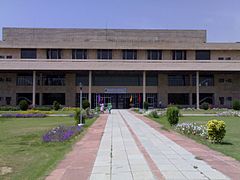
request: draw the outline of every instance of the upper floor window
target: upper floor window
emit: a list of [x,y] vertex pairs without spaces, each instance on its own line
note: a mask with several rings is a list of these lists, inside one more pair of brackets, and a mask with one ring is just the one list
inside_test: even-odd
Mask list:
[[208,50],[197,50],[196,53],[196,60],[210,60],[210,51]]
[[72,52],[72,59],[87,59],[87,50],[85,49],[73,49]]
[[101,50],[97,50],[97,59],[112,59],[112,50],[108,49],[99,49]]
[[148,60],[161,60],[162,58],[162,51],[160,50],[148,50],[147,52],[147,56]]
[[123,50],[123,59],[137,59],[137,50]]
[[27,74],[17,74],[16,81],[16,85],[19,86],[28,86],[33,85],[33,76],[31,74],[25,73]]
[[21,49],[21,58],[24,59],[36,59],[37,57],[37,50],[35,49]]
[[61,49],[47,49],[47,59],[61,59]]
[[48,74],[44,74],[42,77],[42,85],[47,86],[65,86],[65,75],[58,75]]
[[189,86],[190,84],[190,79],[189,75],[168,75],[168,85],[171,86]]
[[175,60],[186,60],[186,51],[184,50],[173,50],[172,53],[172,59]]

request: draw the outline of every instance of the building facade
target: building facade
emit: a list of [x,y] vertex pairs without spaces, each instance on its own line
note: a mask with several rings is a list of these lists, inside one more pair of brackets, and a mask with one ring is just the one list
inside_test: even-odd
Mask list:
[[65,106],[79,106],[79,83],[83,83],[83,99],[88,99],[93,109],[100,101],[106,103],[111,102],[114,108],[142,107],[143,102],[147,101],[151,107],[165,107],[169,104],[175,104],[186,107],[198,107],[202,102],[207,102],[216,107],[231,107],[233,99],[240,99],[240,43],[206,43],[206,30],[134,30],[112,29],[55,29],[33,28],[3,28],[3,36],[0,42],[0,105],[17,105],[21,99],[25,99],[34,105],[51,105],[55,99]]

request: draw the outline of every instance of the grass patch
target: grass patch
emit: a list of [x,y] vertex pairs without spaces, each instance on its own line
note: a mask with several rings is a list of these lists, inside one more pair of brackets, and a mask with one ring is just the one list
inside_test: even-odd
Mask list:
[[63,160],[65,154],[71,150],[73,144],[82,137],[86,130],[96,119],[96,118],[89,120],[88,118],[86,121],[86,125],[84,131],[78,136],[68,141],[60,143],[46,143],[42,142],[42,135],[47,131],[59,125],[64,125],[69,126],[74,125],[74,120],[70,117],[48,117],[46,118],[27,118],[29,119],[21,118],[0,118],[0,130],[1,134],[0,139],[0,167],[11,167],[13,172],[2,176],[0,176],[0,179],[43,179],[57,164],[62,158]]
[[[212,119],[216,119],[225,121],[226,125],[226,135],[223,140],[223,144],[213,144],[207,140],[204,139],[200,137],[192,135],[187,135],[187,137],[191,138],[198,142],[208,146],[209,147],[214,150],[221,152],[226,155],[230,156],[240,161],[240,133],[239,129],[240,125],[240,118],[238,117],[180,117],[179,122],[179,123],[188,122],[193,122],[204,125],[210,120]],[[166,117],[165,116],[158,118],[147,117],[159,123],[163,126],[162,129],[167,130],[174,130],[169,124]]]

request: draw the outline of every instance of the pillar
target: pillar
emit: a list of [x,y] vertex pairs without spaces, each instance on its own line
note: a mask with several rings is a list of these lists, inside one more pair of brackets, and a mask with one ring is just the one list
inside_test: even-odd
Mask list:
[[[146,101],[146,71],[143,71],[143,106],[145,101]],[[144,106],[143,107],[144,107]]]
[[90,105],[90,110],[92,106],[91,105],[91,96],[92,82],[92,72],[93,71],[89,70],[89,87],[88,98]]
[[196,108],[199,109],[199,71],[197,71],[196,74]]
[[36,71],[33,71],[33,85],[32,98],[32,106],[35,107],[36,103]]

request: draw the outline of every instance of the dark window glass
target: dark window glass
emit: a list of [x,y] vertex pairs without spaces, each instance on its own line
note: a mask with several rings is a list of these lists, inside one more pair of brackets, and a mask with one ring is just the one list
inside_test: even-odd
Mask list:
[[5,101],[6,99],[6,105],[11,105],[11,97],[6,97]]
[[190,84],[190,76],[188,75],[168,75],[168,85],[171,86],[189,86]]
[[189,105],[189,94],[187,93],[169,93],[168,96],[168,104],[183,105]]
[[232,79],[227,79],[226,82],[231,83],[232,83]]
[[12,56],[10,55],[5,57],[8,59],[12,59]]
[[83,86],[88,86],[89,84],[89,77],[88,73],[79,73],[77,74],[76,75],[76,81],[75,85],[78,86],[79,86],[80,82],[81,82]]
[[196,53],[196,60],[210,60],[210,51],[208,50],[197,50]]
[[65,86],[65,75],[45,74],[42,77],[42,85],[47,86]]
[[43,105],[52,105],[54,101],[58,101],[61,105],[65,105],[65,93],[43,93],[42,100]]
[[37,50],[35,49],[21,49],[21,58],[24,59],[36,59],[37,57]]
[[[21,100],[25,100],[30,104],[32,104],[32,93],[18,93],[16,94],[16,98],[17,106]],[[39,106],[39,93],[36,93],[35,96],[37,106],[38,104]]]
[[48,49],[47,52],[47,59],[61,59],[61,49]]
[[26,74],[22,73],[21,74],[17,74],[16,81],[16,85],[19,86],[29,86],[33,85],[33,78],[32,74],[24,73]]
[[97,50],[97,59],[112,59],[112,50],[106,49],[100,49],[102,50]]
[[228,102],[229,101],[232,101],[232,97],[227,97]]
[[162,58],[162,51],[160,50],[149,50],[147,51],[148,55],[148,60],[161,60]]
[[123,50],[123,59],[137,59],[137,50]]
[[231,57],[226,57],[225,60],[231,60]]
[[132,72],[94,72],[93,75],[93,82],[92,82],[94,86],[142,86],[142,73],[134,72],[130,73]]
[[220,105],[224,105],[224,97],[219,97],[219,101]]
[[1,55],[0,54],[0,59],[4,59],[6,57]]
[[184,50],[173,50],[172,53],[172,59],[175,60],[186,60],[186,51]]
[[224,60],[224,57],[218,57],[218,60]]
[[146,86],[158,86],[158,74],[156,73],[147,73],[146,76]]
[[[210,103],[208,104],[214,105],[214,94],[212,93],[200,93],[199,96],[199,101],[200,105],[205,102]],[[192,105],[196,105],[196,93],[193,93],[192,96]]]
[[219,83],[224,83],[224,79],[222,78],[220,78],[219,81]]
[[72,52],[72,59],[87,59],[87,50],[83,49],[73,49]]
[[[199,85],[204,86],[214,86],[214,75],[200,75],[199,78]],[[196,84],[196,75],[193,75],[192,78],[192,85],[195,86]]]
[[[79,107],[80,105],[80,93],[76,93],[75,103],[76,107]],[[88,93],[82,93],[82,101],[87,100],[88,100]]]

